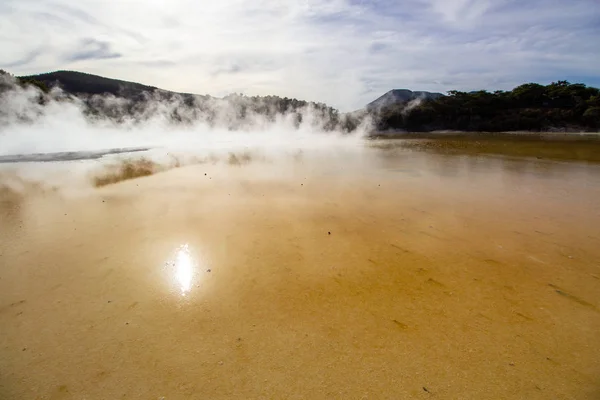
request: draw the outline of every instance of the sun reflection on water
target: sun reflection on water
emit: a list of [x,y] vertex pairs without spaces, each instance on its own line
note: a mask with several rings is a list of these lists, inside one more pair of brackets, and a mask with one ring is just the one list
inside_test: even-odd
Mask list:
[[185,244],[178,249],[174,261],[175,275],[175,279],[180,288],[182,296],[185,296],[190,291],[192,284],[194,273],[194,262],[189,250],[188,244]]

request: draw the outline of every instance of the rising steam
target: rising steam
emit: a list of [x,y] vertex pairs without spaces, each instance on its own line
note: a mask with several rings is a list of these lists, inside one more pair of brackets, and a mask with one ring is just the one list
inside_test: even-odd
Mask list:
[[10,177],[43,182],[50,181],[50,170],[54,171],[54,186],[58,176],[63,183],[67,178],[63,174],[84,176],[92,186],[98,187],[192,164],[215,162],[238,166],[254,160],[296,159],[304,151],[335,151],[341,147],[357,145],[369,126],[369,121],[365,120],[357,124],[321,105],[309,104],[301,108],[279,109],[267,98],[250,98],[236,94],[221,100],[204,96],[184,96],[162,91],[142,94],[134,99],[111,96],[70,96],[56,87],[46,92],[33,85],[19,85],[12,76],[0,74],[0,157],[38,153],[62,152],[73,156],[88,152],[101,154],[112,149],[134,148],[149,149],[145,152],[98,157],[86,163],[63,163],[58,166],[39,168],[22,164],[8,163],[0,164],[0,182],[6,187]]

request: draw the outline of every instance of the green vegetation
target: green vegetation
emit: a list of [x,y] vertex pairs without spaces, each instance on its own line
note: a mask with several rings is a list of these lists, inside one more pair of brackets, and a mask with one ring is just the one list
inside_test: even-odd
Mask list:
[[85,114],[92,118],[108,118],[118,122],[126,120],[141,120],[163,111],[157,104],[168,104],[169,119],[175,123],[192,123],[199,120],[236,129],[256,123],[258,119],[272,121],[284,115],[289,116],[299,125],[308,114],[304,112],[309,108],[315,123],[327,130],[354,131],[366,118],[371,118],[376,132],[400,130],[414,132],[424,132],[442,130],[493,132],[528,131],[598,131],[600,127],[600,90],[585,85],[559,81],[546,86],[534,83],[523,84],[510,91],[482,91],[470,92],[450,91],[448,96],[432,93],[395,90],[389,92],[361,111],[344,114],[325,104],[275,96],[246,96],[236,93],[219,100],[207,95],[203,96],[162,90],[155,87],[73,71],[61,71],[31,76],[15,77],[1,70],[0,75],[9,76],[9,80],[0,81],[0,92],[17,83],[23,87],[34,85],[42,91],[41,102],[51,87],[58,86],[63,89],[63,100],[78,98],[85,106]]
[[[48,93],[49,89],[47,85],[43,82],[39,80],[33,78],[27,77],[20,77],[16,78],[11,74],[1,69],[0,70],[0,77],[7,77],[12,80],[14,78],[21,87],[34,86],[41,90],[44,93]],[[8,88],[8,84],[4,84],[0,86],[0,90]]]
[[[311,114],[322,127],[327,130],[341,129],[347,131],[354,130],[360,120],[346,115],[341,115],[337,110],[322,103],[309,102],[292,98],[273,96],[245,96],[241,94],[232,94],[222,99],[185,93],[178,93],[159,89],[155,87],[73,71],[58,71],[49,73],[17,78],[22,82],[39,83],[48,87],[59,86],[68,96],[76,96],[86,104],[85,114],[93,118],[108,118],[120,123],[127,119],[139,120],[150,116],[156,111],[158,103],[169,104],[169,119],[175,123],[190,123],[200,120],[217,125],[225,125],[231,129],[237,129],[255,123],[258,117],[270,122],[284,115],[291,115],[296,125],[304,121],[306,109],[311,109]],[[114,102],[110,95],[123,101]]]
[[600,129],[600,90],[581,84],[572,84],[566,81],[559,81],[546,86],[530,83],[519,86],[511,91],[496,91],[492,93],[485,91],[470,92],[450,91],[448,96],[422,101],[418,106],[408,108],[407,103],[395,104],[385,107],[375,115],[377,130],[402,130],[419,132],[437,130],[478,131],[488,131],[492,132],[513,131],[579,130],[594,131]]
[[36,75],[20,77],[19,79],[29,81],[29,80],[42,82],[49,87],[57,85],[61,87],[65,92],[73,94],[85,94],[89,95],[100,94],[111,94],[115,96],[131,96],[145,91],[152,92],[157,88],[136,83],[107,78],[85,73],[72,71],[57,71],[54,72]]

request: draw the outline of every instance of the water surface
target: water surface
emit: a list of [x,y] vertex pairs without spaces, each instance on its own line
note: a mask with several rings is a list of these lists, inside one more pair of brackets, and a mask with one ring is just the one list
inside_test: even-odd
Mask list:
[[399,399],[424,398],[596,399],[600,391],[600,166],[593,164],[417,151],[395,146],[297,155],[287,161],[251,160],[246,163],[202,163],[97,188],[73,192],[26,182],[0,191],[0,399],[106,399],[111,398],[176,399],[282,398]]

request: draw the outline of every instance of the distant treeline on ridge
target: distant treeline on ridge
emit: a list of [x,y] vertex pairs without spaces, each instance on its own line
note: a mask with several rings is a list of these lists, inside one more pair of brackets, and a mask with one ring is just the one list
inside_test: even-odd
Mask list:
[[[269,120],[274,120],[278,115],[293,114],[299,124],[304,116],[304,110],[309,108],[325,130],[354,131],[366,118],[372,121],[373,131],[404,131],[423,132],[439,130],[502,132],[500,131],[596,131],[600,129],[600,90],[583,84],[572,84],[566,81],[558,81],[545,86],[534,83],[523,84],[510,91],[478,91],[472,92],[450,91],[448,95],[432,94],[421,96],[422,92],[398,91],[414,93],[410,100],[396,96],[387,102],[379,102],[377,107],[369,107],[350,113],[341,113],[325,104],[275,96],[248,96],[233,94],[222,99],[186,93],[176,93],[136,83],[111,79],[79,72],[61,71],[31,76],[15,77],[0,69],[0,75],[9,76],[22,86],[35,85],[41,90],[40,101],[43,102],[51,87],[59,85],[67,96],[75,96],[85,102],[87,114],[93,117],[106,117],[118,121],[135,116],[147,116],[155,110],[150,106],[157,101],[179,100],[178,106],[169,111],[173,123],[185,123],[201,120],[211,123],[223,122],[223,104],[228,105],[225,119],[229,128],[234,129],[241,127],[254,116],[260,115]],[[106,95],[123,100],[118,107],[105,99]],[[0,83],[0,93],[9,87]]]

